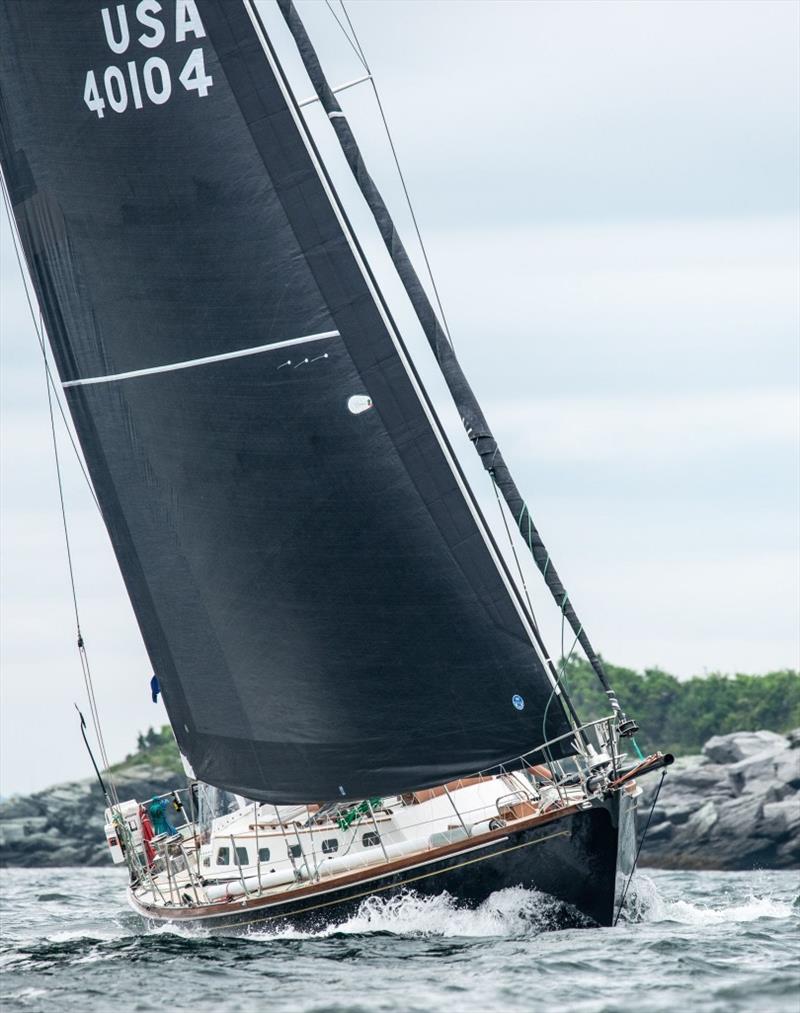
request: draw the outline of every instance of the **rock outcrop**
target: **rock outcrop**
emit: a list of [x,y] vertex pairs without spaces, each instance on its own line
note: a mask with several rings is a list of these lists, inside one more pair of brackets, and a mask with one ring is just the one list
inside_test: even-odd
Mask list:
[[[0,866],[44,867],[85,865],[90,866],[110,864],[108,848],[105,842],[103,816],[105,804],[100,787],[93,778],[77,782],[59,784],[29,796],[15,796],[0,803]],[[128,766],[115,771],[114,780],[120,800],[145,799],[183,786],[186,781],[170,769],[141,764]]]
[[[784,736],[768,731],[742,732],[710,738],[701,754],[679,758],[666,775],[642,851],[641,864],[662,868],[740,870],[759,868],[800,868],[800,728]],[[639,832],[643,830],[659,778],[654,775],[642,780],[644,794],[639,801]]]

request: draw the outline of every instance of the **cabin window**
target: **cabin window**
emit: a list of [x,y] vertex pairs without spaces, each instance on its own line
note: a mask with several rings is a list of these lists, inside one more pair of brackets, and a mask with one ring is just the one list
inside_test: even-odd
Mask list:
[[322,841],[321,849],[323,854],[329,854],[337,852],[339,847],[339,841],[335,838],[330,839],[326,839]]
[[369,847],[378,846],[380,842],[378,834],[375,832],[371,831],[363,834],[361,841],[363,847]]
[[245,866],[249,864],[249,859],[247,847],[236,847],[236,864],[240,866]]
[[268,862],[270,859],[270,849],[265,847],[260,847],[258,853],[258,858],[260,862]]
[[203,867],[207,868],[210,867],[210,856],[205,856],[202,861]]
[[230,849],[227,847],[220,847],[217,852],[216,863],[219,866],[229,865],[230,861]]
[[301,857],[302,853],[301,846],[298,844],[292,844],[288,846],[288,854],[290,858],[296,859]]

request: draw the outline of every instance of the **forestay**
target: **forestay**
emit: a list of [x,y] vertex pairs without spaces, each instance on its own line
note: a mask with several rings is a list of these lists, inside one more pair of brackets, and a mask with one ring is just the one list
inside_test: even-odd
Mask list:
[[[553,688],[533,643],[523,607],[453,457],[271,54],[239,2],[124,3],[11,1],[0,9],[1,162],[64,389],[121,570],[181,748],[202,780],[246,796],[281,803],[374,795],[432,785],[512,758],[570,729],[557,697],[542,720]],[[553,753],[573,751],[568,738]]]

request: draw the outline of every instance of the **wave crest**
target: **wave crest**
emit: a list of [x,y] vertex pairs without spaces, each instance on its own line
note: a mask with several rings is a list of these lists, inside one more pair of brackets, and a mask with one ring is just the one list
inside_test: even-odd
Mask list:
[[792,904],[769,895],[757,896],[752,892],[746,897],[731,898],[731,903],[715,906],[694,902],[689,899],[666,899],[650,877],[637,872],[629,891],[621,921],[632,922],[668,922],[694,926],[712,925],[724,923],[747,923],[762,919],[783,919],[793,916]]

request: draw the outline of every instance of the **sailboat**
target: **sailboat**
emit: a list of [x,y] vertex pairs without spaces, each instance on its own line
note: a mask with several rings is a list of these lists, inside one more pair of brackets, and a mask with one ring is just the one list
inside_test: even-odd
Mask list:
[[[367,897],[446,891],[467,905],[513,885],[541,890],[562,902],[576,924],[611,925],[618,916],[636,856],[634,819],[641,775],[666,767],[672,757],[634,755],[636,723],[624,713],[457,359],[442,319],[411,261],[292,0],[277,0],[282,42],[294,45],[314,93],[305,100],[290,87],[276,36],[254,0],[190,0],[129,2],[7,0],[0,9],[0,151],[6,196],[71,419],[187,771],[188,785],[163,798],[120,800],[106,770],[106,833],[112,858],[128,867],[130,904],[147,921],[223,927],[340,920]],[[526,593],[508,562],[404,338],[403,328],[322,152],[338,144],[388,256],[493,489],[604,688],[609,714],[582,722],[545,644]],[[308,123],[309,103],[326,114],[324,142]]]

